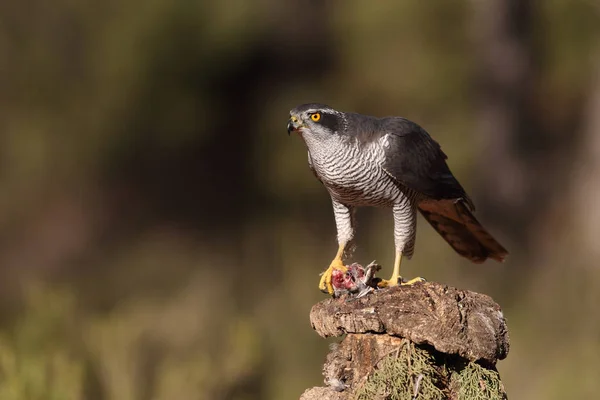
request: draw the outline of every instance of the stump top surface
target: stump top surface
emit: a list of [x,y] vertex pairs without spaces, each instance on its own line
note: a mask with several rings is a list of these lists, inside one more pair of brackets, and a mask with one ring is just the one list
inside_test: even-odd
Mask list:
[[321,337],[339,336],[349,333],[372,333],[387,334],[408,339],[417,344],[429,344],[442,353],[458,355],[472,361],[483,360],[493,363],[508,356],[509,341],[506,323],[499,305],[486,295],[447,286],[432,282],[427,282],[408,286],[401,286],[380,290],[358,299],[346,297],[324,300],[313,306],[310,315],[311,324]]

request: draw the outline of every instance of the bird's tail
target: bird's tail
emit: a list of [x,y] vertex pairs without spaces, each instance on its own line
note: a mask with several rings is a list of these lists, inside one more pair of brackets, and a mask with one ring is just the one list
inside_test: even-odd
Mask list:
[[424,217],[433,227],[450,245],[456,252],[476,263],[482,263],[488,258],[492,258],[498,261],[502,262],[508,254],[507,250],[494,239],[477,220],[470,210],[462,200],[444,199],[440,200],[422,200],[417,206]]

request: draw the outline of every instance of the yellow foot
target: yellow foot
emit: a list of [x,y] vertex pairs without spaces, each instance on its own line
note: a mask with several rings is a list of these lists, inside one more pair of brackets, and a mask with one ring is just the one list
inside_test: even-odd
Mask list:
[[341,259],[335,258],[331,263],[327,270],[322,274],[321,279],[319,285],[319,289],[323,292],[333,295],[334,292],[332,284],[332,275],[335,269],[345,273],[348,269],[343,263]]
[[426,281],[424,278],[418,277],[412,279],[408,281],[403,281],[401,277],[399,278],[395,278],[393,277],[389,280],[382,280],[378,283],[378,287],[382,288],[387,287],[396,286],[399,284],[403,286],[408,285],[413,285],[413,284]]

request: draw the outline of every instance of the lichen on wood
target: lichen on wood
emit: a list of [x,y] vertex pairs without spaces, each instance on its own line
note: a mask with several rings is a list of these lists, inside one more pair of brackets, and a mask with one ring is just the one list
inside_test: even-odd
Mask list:
[[415,397],[425,400],[444,398],[443,388],[446,386],[444,369],[439,367],[433,354],[413,345],[408,341],[404,341],[399,348],[385,356],[380,362],[373,366],[373,372],[367,376],[364,382],[356,386],[356,400],[363,400],[382,399],[397,400],[411,399]]

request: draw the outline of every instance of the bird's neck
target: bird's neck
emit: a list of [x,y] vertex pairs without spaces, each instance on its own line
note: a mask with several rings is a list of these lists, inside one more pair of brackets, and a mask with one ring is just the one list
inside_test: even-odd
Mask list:
[[333,153],[339,152],[342,144],[340,138],[331,137],[327,138],[316,138],[312,136],[307,135],[303,137],[306,146],[310,154],[317,158],[327,157]]

